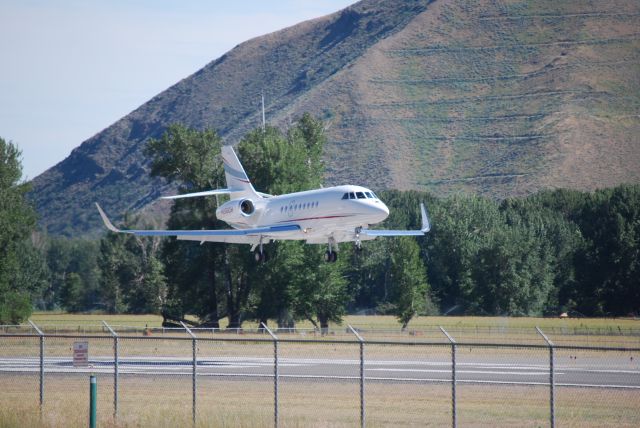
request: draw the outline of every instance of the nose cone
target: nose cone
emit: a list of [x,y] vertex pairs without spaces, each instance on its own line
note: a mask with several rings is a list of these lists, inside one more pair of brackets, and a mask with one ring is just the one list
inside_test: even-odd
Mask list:
[[381,201],[380,201],[374,205],[375,213],[376,211],[377,222],[381,222],[385,220],[388,216],[389,214],[389,210],[387,206]]

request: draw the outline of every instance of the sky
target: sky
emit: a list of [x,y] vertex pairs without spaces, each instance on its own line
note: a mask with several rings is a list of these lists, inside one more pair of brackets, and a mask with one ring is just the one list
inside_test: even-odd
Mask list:
[[357,0],[105,0],[0,0],[0,137],[17,145],[22,151],[23,180],[32,179],[68,156],[71,150],[175,83],[193,73],[243,41],[340,10]]

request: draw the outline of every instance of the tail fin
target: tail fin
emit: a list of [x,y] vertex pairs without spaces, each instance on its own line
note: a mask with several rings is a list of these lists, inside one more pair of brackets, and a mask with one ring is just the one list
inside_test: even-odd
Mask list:
[[242,198],[258,199],[264,197],[269,197],[271,196],[263,193],[256,192],[231,146],[222,146],[222,156],[227,188],[211,190],[193,193],[182,194],[170,196],[164,196],[160,199],[176,199],[207,196],[225,194],[229,194],[232,199],[244,199]]
[[247,198],[259,198],[259,196],[253,187],[232,146],[222,146],[221,151],[227,187],[232,199]]

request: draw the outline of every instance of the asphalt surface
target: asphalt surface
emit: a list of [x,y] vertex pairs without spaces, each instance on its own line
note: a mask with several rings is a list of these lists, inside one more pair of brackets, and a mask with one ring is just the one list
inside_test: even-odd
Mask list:
[[[630,356],[619,354],[613,356],[604,354],[587,356],[564,356],[554,359],[556,386],[640,389],[640,364]],[[534,362],[526,356],[476,356],[459,353],[456,365],[456,379],[459,384],[467,383],[517,385],[548,385],[550,378],[548,358],[537,356]],[[382,359],[366,359],[364,368],[366,381],[399,383],[410,382],[450,382],[452,376],[451,361],[442,359],[416,361],[402,358]],[[360,361],[355,359],[295,358],[279,358],[279,377],[284,381],[309,379],[344,381],[357,381],[360,376]],[[239,357],[198,357],[197,372],[199,376],[251,379],[268,379],[274,376],[274,362],[272,358]],[[119,373],[123,376],[191,376],[193,372],[193,360],[186,358],[128,357],[119,359]],[[72,358],[45,358],[45,374],[71,375],[91,373],[111,374],[114,369],[112,358],[90,358],[88,367],[73,367]],[[12,358],[0,357],[0,376],[10,374],[39,373],[39,358]]]

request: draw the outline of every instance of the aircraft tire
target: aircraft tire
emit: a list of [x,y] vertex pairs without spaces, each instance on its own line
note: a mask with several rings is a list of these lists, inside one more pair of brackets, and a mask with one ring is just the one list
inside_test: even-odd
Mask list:
[[264,263],[266,260],[266,253],[262,252],[261,252],[258,250],[254,252],[254,258],[257,264],[258,263]]

